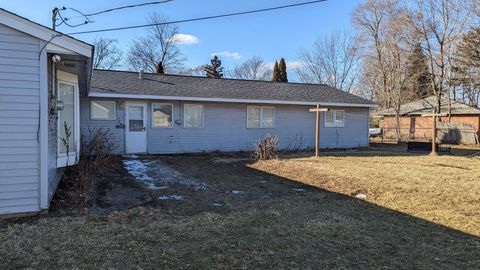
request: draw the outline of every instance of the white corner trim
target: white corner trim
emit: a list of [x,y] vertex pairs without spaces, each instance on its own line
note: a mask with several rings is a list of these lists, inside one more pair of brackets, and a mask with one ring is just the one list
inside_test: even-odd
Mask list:
[[[40,165],[39,169],[40,175],[40,209],[48,209],[49,205],[48,186],[49,186],[48,175],[48,118],[49,111],[48,106],[48,69],[47,52],[43,51],[40,56],[40,86],[39,90],[40,100],[39,122],[40,126],[39,134],[40,154]],[[40,46],[43,46],[46,42],[40,41]]]
[[375,108],[379,105],[371,104],[340,103],[324,102],[307,102],[295,101],[273,100],[264,100],[242,99],[220,98],[189,97],[181,96],[168,96],[146,95],[125,94],[121,94],[101,93],[93,91],[89,93],[89,97],[108,98],[140,99],[155,100],[165,100],[188,101],[211,102],[241,103],[262,104],[273,104],[296,105],[307,105],[316,106],[317,104],[321,106],[344,107],[354,107],[371,108]]
[[[92,50],[93,46],[87,44],[60,33],[52,30],[44,26],[35,23],[12,13],[0,9],[0,24],[3,24],[9,27],[20,31],[43,40],[43,41],[47,41],[51,39],[50,43],[74,52],[92,58]],[[60,36],[58,36],[52,39],[56,34]]]

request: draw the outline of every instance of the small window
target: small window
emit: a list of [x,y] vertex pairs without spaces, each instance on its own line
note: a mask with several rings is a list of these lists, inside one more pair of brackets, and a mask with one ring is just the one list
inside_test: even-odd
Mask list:
[[184,104],[184,127],[187,128],[198,128],[203,127],[204,109],[203,105],[199,104]]
[[273,107],[255,106],[250,106],[248,107],[247,108],[247,128],[272,128],[274,127],[275,117],[275,111]]
[[328,127],[344,127],[345,121],[345,112],[343,111],[327,111],[325,114],[325,126]]
[[152,127],[172,127],[172,119],[173,105],[171,104],[156,103],[152,103]]
[[94,120],[115,120],[115,102],[113,101],[100,101],[96,100],[98,101],[91,101],[91,119]]

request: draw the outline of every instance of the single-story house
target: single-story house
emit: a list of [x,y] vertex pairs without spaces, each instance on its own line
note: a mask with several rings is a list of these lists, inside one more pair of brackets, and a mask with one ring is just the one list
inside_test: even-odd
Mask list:
[[227,79],[213,79],[192,76],[148,74],[122,71],[94,70],[89,95],[80,99],[81,113],[81,129],[84,134],[90,129],[105,128],[110,130],[118,152],[129,154],[138,153],[159,154],[208,151],[251,151],[260,138],[267,134],[278,135],[280,149],[301,149],[315,147],[316,114],[308,111],[318,105],[331,110],[321,114],[320,148],[346,148],[367,147],[369,143],[368,131],[369,109],[376,106],[373,102],[325,85],[294,83],[277,83],[262,81]]
[[33,213],[48,209],[52,197],[62,176],[64,167],[77,163],[81,134],[87,134],[89,129],[108,129],[118,154],[143,153],[158,154],[212,151],[252,151],[256,142],[267,133],[279,136],[280,149],[299,149],[312,148],[315,144],[316,115],[308,110],[320,106],[330,111],[321,113],[320,144],[322,148],[348,148],[368,146],[369,109],[377,105],[370,101],[325,85],[292,83],[279,83],[226,79],[213,79],[176,75],[162,75],[120,71],[92,70],[93,46],[40,25],[0,8],[0,215],[23,213]]
[[[477,144],[480,133],[479,129],[480,123],[480,109],[455,100],[444,97],[441,100],[441,109],[437,124],[437,136],[439,141],[444,142],[456,143]],[[431,140],[432,135],[433,121],[432,117],[433,109],[436,105],[436,97],[432,96],[405,104],[400,107],[400,133],[403,140],[417,140],[422,141],[427,140]],[[383,137],[394,139],[397,135],[397,126],[396,113],[392,108],[375,113],[375,115],[383,117]]]
[[[93,46],[57,32],[0,8],[0,215],[20,213],[37,212],[47,209],[62,175],[63,167],[74,163],[78,152],[80,131],[79,126],[79,96],[86,96],[91,72],[91,62]],[[64,126],[57,123],[68,123],[72,131],[69,143],[70,149],[68,156],[59,138],[64,137],[65,131]]]

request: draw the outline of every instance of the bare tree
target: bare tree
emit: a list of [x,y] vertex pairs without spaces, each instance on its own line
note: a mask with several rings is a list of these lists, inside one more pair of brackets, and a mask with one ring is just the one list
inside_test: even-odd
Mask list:
[[431,88],[436,98],[436,102],[432,118],[433,123],[432,136],[432,142],[435,143],[437,131],[436,126],[437,118],[436,114],[440,113],[442,96],[449,95],[449,88],[452,87],[450,74],[453,54],[456,43],[459,41],[469,14],[468,8],[464,6],[465,2],[456,0],[415,0],[415,5],[406,6],[408,10],[406,22],[411,26],[413,32],[421,41],[427,56],[431,73]]
[[406,30],[403,21],[404,16],[397,1],[370,0],[365,3],[358,5],[353,14],[353,18],[356,26],[359,31],[360,40],[364,46],[362,48],[363,63],[362,78],[361,83],[372,90],[372,97],[384,107],[393,109],[395,112],[396,129],[395,129],[397,141],[402,140],[401,127],[400,123],[401,117],[401,105],[410,100],[409,91],[405,88],[408,81],[407,74],[408,58],[410,47],[409,43],[405,41],[403,34]]
[[148,30],[148,34],[144,37],[140,37],[132,42],[127,61],[134,70],[142,70],[153,73],[157,70],[158,66],[161,65],[166,73],[170,73],[175,72],[183,68],[183,63],[185,59],[181,53],[174,38],[178,33],[178,27],[173,24],[163,24],[168,21],[168,20],[159,13],[153,13],[148,18],[150,24],[155,24]]
[[93,68],[98,69],[104,69],[108,70],[117,68],[121,66],[122,57],[123,55],[121,49],[117,45],[118,41],[114,39],[102,38],[97,38],[92,42],[95,48],[94,55]]
[[355,46],[355,39],[345,31],[336,31],[317,40],[310,49],[301,49],[299,57],[301,63],[300,67],[296,69],[300,79],[304,82],[313,83],[320,83],[329,85],[347,92],[351,91],[358,79],[359,63],[359,57],[357,48]]
[[232,78],[240,79],[253,80],[271,80],[272,68],[268,67],[261,57],[255,56],[245,60],[244,62],[240,64],[235,66],[234,69],[228,72],[228,76]]

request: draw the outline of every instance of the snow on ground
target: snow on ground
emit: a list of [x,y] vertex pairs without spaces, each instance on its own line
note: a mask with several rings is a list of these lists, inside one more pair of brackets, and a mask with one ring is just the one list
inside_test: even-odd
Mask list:
[[154,189],[152,190],[161,189],[161,187],[157,187],[155,184],[155,180],[148,175],[147,172],[148,168],[147,165],[149,164],[142,162],[144,161],[136,160],[123,160],[123,163],[125,168],[128,172],[131,175],[138,181],[139,181],[145,184],[148,189]]
[[184,198],[184,196],[178,195],[174,195],[168,196],[164,195],[159,197],[160,200],[178,200],[176,201],[183,200]]
[[199,182],[195,179],[188,178],[179,172],[157,160],[145,160],[134,159],[130,160],[123,160],[124,166],[128,173],[134,177],[139,181],[145,183],[147,188],[156,190],[163,189],[167,189],[169,185],[180,184],[189,186],[197,190],[205,190],[209,187],[204,183]]

